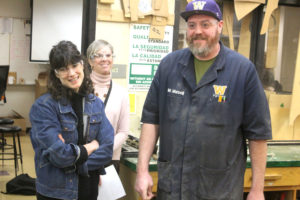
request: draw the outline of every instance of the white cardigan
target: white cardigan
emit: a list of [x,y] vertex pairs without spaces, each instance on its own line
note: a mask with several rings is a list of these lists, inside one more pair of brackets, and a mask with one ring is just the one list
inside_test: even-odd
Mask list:
[[[111,92],[105,108],[105,112],[108,119],[112,125],[114,129],[115,138],[114,139],[113,155],[112,160],[120,160],[122,145],[126,140],[128,136],[129,132],[129,101],[128,92],[122,87],[114,82],[113,83]],[[101,75],[93,71],[91,74],[91,78],[94,84],[95,94],[104,102],[105,99],[104,94],[107,94],[111,78],[109,74],[108,76]]]

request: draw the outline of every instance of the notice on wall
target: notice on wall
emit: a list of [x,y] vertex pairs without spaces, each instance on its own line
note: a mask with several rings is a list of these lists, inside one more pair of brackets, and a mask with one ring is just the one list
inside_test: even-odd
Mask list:
[[130,113],[131,114],[136,114],[136,94],[134,93],[129,93],[129,99],[130,111],[129,109]]
[[166,55],[172,51],[173,30],[173,26],[165,26],[164,40],[152,39],[149,38],[150,29],[150,25],[146,24],[132,24],[130,28],[130,41],[129,72],[129,89],[137,91],[144,91],[148,90],[152,81],[156,71],[160,62]]

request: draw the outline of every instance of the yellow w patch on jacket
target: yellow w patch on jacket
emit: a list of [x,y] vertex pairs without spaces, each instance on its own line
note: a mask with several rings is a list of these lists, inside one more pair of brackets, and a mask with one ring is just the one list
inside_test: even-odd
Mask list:
[[227,86],[219,85],[213,85],[214,90],[215,94],[215,96],[223,96],[225,93]]

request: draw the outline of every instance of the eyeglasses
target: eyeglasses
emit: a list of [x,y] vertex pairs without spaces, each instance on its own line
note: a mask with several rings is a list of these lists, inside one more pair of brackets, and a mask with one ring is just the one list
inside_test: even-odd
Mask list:
[[62,67],[58,69],[56,69],[54,70],[56,74],[60,75],[61,76],[67,76],[71,69],[73,70],[77,70],[79,66],[82,66],[83,64],[83,62],[81,61],[79,62],[74,64],[70,64],[66,67]]
[[101,59],[101,60],[105,58],[110,59],[114,56],[111,54],[95,54],[91,56],[91,59]]
[[[218,21],[201,21],[199,24],[201,28],[202,29],[206,30],[210,28],[214,25],[218,23]],[[192,30],[196,29],[196,28],[198,24],[198,23],[193,22],[189,22],[188,21],[187,26],[190,30]]]

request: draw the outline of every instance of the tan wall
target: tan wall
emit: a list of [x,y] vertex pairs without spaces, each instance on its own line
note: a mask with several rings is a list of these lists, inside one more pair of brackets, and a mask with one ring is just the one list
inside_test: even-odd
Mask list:
[[[96,26],[96,39],[103,39],[107,41],[113,45],[115,53],[114,64],[122,64],[126,65],[126,79],[115,79],[113,80],[119,83],[124,87],[128,89],[129,61],[129,42],[130,26],[130,22],[113,22],[97,21]],[[132,135],[139,137],[140,133],[140,123],[142,110],[143,106],[147,93],[147,91],[138,92],[132,91],[128,91],[136,94],[136,114],[130,115],[130,130]],[[123,9],[121,5],[120,0],[115,0],[115,2],[110,8],[115,11],[112,13],[119,13],[120,9]],[[169,13],[174,13],[175,3],[169,0]]]
[[31,18],[30,1],[31,0],[0,0],[0,16],[3,17],[12,17],[29,19]]
[[[125,88],[128,88],[128,74],[129,66],[128,68],[129,58],[129,35],[130,23],[124,23],[106,22],[98,21],[96,25],[96,39],[103,39],[107,41],[113,45],[114,49],[115,58],[114,59],[114,64],[122,64],[126,65],[126,79],[113,79]],[[143,92],[134,92],[136,95],[136,114],[130,115],[130,134],[136,136],[134,137],[139,137],[140,131],[140,121],[141,117],[142,109],[147,92],[147,91]]]
[[[116,58],[115,56],[114,63],[117,64],[124,64],[127,66],[126,79],[115,79],[115,81],[127,88],[128,88],[128,80],[129,36],[130,23],[121,23],[97,21],[96,28],[96,39],[104,39],[110,42],[114,47]],[[21,114],[26,120],[26,126],[29,127],[31,126],[28,115],[31,106],[35,100],[35,87],[31,82],[30,85],[24,85],[8,86],[6,93],[7,99],[7,104],[0,104],[0,114],[8,113],[12,109]],[[0,0],[0,17],[11,17],[19,19],[30,19],[31,13],[30,4],[30,0]],[[140,121],[142,109],[147,92],[147,91],[144,92],[134,92],[136,95],[136,114],[132,115],[131,114],[130,125],[131,134],[139,138],[140,128]],[[47,65],[41,64],[34,64],[34,67],[22,68],[16,69],[21,72],[19,74],[30,72],[32,77],[37,77],[38,73],[46,70]],[[114,8],[118,9],[121,8],[121,4],[117,2]],[[172,6],[169,10],[175,10]]]

